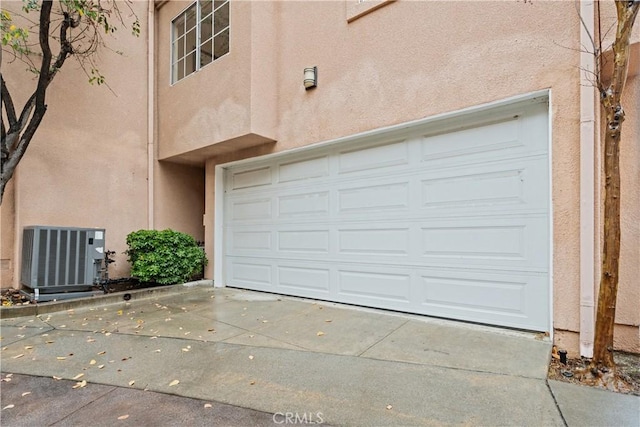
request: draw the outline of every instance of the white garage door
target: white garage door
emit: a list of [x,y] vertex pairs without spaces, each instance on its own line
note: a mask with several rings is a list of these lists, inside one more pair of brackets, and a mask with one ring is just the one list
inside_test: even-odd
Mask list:
[[436,124],[421,125],[331,145],[234,164],[224,170],[224,282],[231,286],[484,323],[545,331],[549,330],[549,215],[548,120],[546,103],[529,102],[501,110]]

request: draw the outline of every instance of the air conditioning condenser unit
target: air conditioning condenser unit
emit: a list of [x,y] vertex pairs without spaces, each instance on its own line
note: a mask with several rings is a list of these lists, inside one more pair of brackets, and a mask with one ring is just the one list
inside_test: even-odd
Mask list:
[[32,300],[47,301],[55,299],[73,298],[103,293],[92,291],[94,285],[99,284],[101,268],[105,249],[105,230],[96,228],[54,227],[48,226],[28,226],[23,229],[21,276],[21,284],[31,292]]

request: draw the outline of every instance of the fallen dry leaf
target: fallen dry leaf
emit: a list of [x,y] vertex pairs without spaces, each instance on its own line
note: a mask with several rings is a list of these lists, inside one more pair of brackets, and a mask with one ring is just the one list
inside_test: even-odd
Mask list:
[[72,378],[74,380],[76,380],[84,376],[84,373],[81,373]]
[[99,364],[98,369],[103,369],[105,365],[103,364],[101,365],[100,366]]
[[386,408],[388,410],[390,410],[394,407],[391,405],[387,405]]
[[24,349],[27,350],[33,349],[33,346],[25,346]]
[[204,408],[212,408],[212,405],[210,403],[206,403],[205,405],[204,403]]
[[66,360],[66,357],[62,356],[59,356],[55,358],[58,360]]
[[154,352],[158,353],[161,352],[161,349],[156,349]]
[[191,351],[187,348],[182,348],[183,353],[184,352],[186,352]]
[[250,385],[255,385],[256,381],[255,383],[255,380],[251,380],[253,381],[250,381]]
[[9,405],[8,405],[2,408],[3,410],[8,409],[14,408],[16,406],[12,404],[11,404]]
[[128,418],[129,417],[128,413],[127,415],[123,415],[117,418],[119,420],[124,420]]
[[178,380],[174,380],[168,385],[170,386],[174,386],[178,384],[179,384],[180,381]]
[[51,344],[55,342],[50,340],[49,341],[45,341],[46,344]]
[[95,342],[95,339],[91,338],[90,338],[85,342],[92,343],[90,342]]
[[61,377],[53,376],[52,378],[55,380],[62,380],[62,378]]
[[97,355],[102,355],[106,354],[106,351],[100,351],[102,352],[98,352]]
[[73,389],[82,388],[86,386],[88,381],[84,380],[80,382],[78,382],[72,387]]
[[94,365],[98,362],[97,361],[93,359],[89,362],[90,365]]
[[24,356],[24,354],[18,354],[18,355],[11,357],[14,359],[20,358]]
[[24,392],[20,395],[23,397],[27,396],[28,395],[32,393],[30,392]]
[[253,355],[249,355],[249,359],[252,360],[254,359],[254,356]]
[[132,380],[128,382],[129,386],[133,386],[135,384],[135,380]]
[[318,336],[322,336],[326,334],[325,333],[321,331],[318,331],[316,335]]

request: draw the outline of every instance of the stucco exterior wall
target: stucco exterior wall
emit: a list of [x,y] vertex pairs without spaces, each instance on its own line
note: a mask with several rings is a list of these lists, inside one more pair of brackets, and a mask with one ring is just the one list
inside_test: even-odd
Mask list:
[[203,221],[205,194],[205,181],[204,168],[166,162],[158,162],[155,168],[155,175],[154,224],[156,229],[164,229],[168,228],[189,234],[199,241],[205,241]]
[[[146,44],[147,6],[146,2],[133,2],[132,6],[140,20],[143,35],[136,39],[128,29],[122,28],[112,37],[105,39],[111,51],[102,49],[98,60],[99,70],[106,77],[108,86],[90,86],[87,77],[71,56],[48,89],[47,100],[48,110],[13,178],[15,197],[14,209],[2,203],[2,223],[13,223],[12,265],[14,269],[12,280],[13,287],[19,287],[20,252],[23,227],[29,225],[96,227],[106,228],[106,248],[116,252],[116,263],[110,266],[111,277],[128,276],[129,266],[123,253],[126,248],[125,237],[130,232],[147,226],[147,168],[146,161],[147,139],[147,91]],[[12,91],[15,105],[22,105],[35,86],[33,75],[25,70],[24,64],[18,61],[10,63],[5,59],[2,64],[3,75]],[[23,5],[21,1],[3,2],[2,8],[18,9]],[[7,228],[3,227],[3,242]]]

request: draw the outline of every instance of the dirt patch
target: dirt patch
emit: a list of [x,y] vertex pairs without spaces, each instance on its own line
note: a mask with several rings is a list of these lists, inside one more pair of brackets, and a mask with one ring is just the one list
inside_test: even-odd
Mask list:
[[[137,279],[129,278],[111,280],[105,286],[96,286],[92,289],[95,291],[104,291],[106,294],[131,291],[133,290],[152,288],[162,286],[155,283],[139,282]],[[18,306],[34,304],[46,304],[48,301],[41,301],[37,302],[32,300],[28,294],[22,293],[18,290],[12,288],[2,290],[0,294],[1,300],[1,305],[5,307],[12,306]]]
[[7,306],[17,306],[31,304],[30,298],[25,295],[20,293],[18,290],[12,288],[10,289],[6,289],[2,290],[1,295],[1,305],[6,307]]
[[548,378],[555,380],[599,388],[622,393],[640,396],[640,355],[621,352],[614,352],[614,359],[617,367],[610,372],[601,373],[600,377],[594,378],[589,369],[590,359],[583,358],[575,359],[567,359],[566,364],[561,363],[560,360],[552,355],[551,361],[549,365]]

